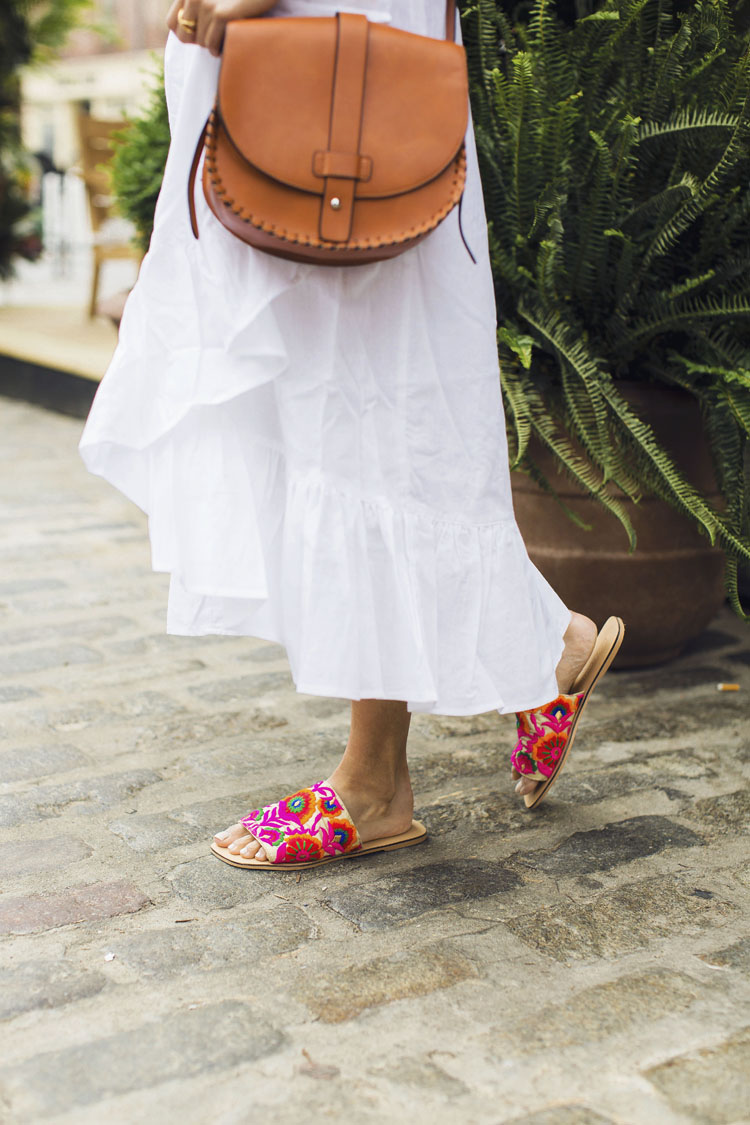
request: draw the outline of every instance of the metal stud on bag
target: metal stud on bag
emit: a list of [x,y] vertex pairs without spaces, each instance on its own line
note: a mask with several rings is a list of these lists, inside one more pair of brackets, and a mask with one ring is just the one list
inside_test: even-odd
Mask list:
[[341,200],[337,197],[333,197],[330,201],[330,205],[332,209],[336,210],[340,209],[341,205]]

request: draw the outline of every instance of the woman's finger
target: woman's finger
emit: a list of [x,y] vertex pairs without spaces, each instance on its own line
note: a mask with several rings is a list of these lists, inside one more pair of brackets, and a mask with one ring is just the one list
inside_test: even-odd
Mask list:
[[[174,32],[183,43],[194,44],[200,41],[199,37],[201,18],[206,19],[201,14],[200,0],[184,0],[176,5]],[[191,30],[183,26],[181,20],[186,21],[195,21],[197,29]]]
[[167,27],[172,31],[176,31],[177,25],[177,15],[181,4],[181,0],[174,0],[169,9],[166,20]]
[[202,44],[209,50],[211,54],[217,57],[221,55],[226,25],[226,21],[218,17],[214,17],[208,27]]
[[214,4],[208,3],[204,0],[200,0],[200,9],[198,13],[198,25],[196,29],[196,33],[195,42],[201,47],[208,47],[211,31],[211,25],[216,19],[214,12]]

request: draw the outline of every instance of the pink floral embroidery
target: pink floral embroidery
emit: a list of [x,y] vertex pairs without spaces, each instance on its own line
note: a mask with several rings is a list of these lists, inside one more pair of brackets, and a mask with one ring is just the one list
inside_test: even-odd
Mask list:
[[560,695],[550,703],[538,709],[516,713],[519,740],[511,758],[513,765],[519,773],[526,775],[538,773],[547,779],[553,775],[563,755],[570,733],[573,720],[583,698],[583,692],[575,695]]
[[361,849],[361,842],[356,828],[334,790],[319,781],[309,789],[303,789],[272,806],[254,810],[242,822],[262,845],[270,862],[282,864],[313,862]]

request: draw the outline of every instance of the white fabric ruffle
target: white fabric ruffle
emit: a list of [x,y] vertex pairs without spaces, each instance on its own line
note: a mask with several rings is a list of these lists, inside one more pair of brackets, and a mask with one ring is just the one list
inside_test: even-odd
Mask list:
[[[345,269],[299,265],[256,252],[227,234],[199,198],[200,241],[190,235],[186,202],[187,171],[200,128],[213,103],[218,65],[205,51],[170,40],[165,58],[172,141],[152,243],[125,311],[117,352],[98,393],[80,445],[88,469],[105,477],[148,513],[154,568],[171,574],[167,629],[171,633],[253,635],[285,644],[298,691],[339,697],[405,699],[411,709],[447,714],[521,710],[547,702],[558,693],[554,674],[570,613],[529,560],[513,516],[495,338],[495,309],[476,156],[471,142],[463,224],[478,265],[472,263],[459,237],[455,213],[420,245],[392,261]],[[422,33],[441,35],[442,5],[431,0],[367,0],[367,12]],[[333,11],[315,0],[283,0],[274,15]]]

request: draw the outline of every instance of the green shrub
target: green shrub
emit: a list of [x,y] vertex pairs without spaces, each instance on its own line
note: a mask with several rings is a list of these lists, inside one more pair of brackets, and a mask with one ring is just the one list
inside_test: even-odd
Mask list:
[[148,248],[152,232],[155,208],[162,182],[170,140],[170,135],[164,87],[163,67],[159,72],[145,109],[140,115],[130,118],[126,127],[117,136],[112,172],[113,189],[117,199],[118,210],[136,226],[138,246],[145,252]]

